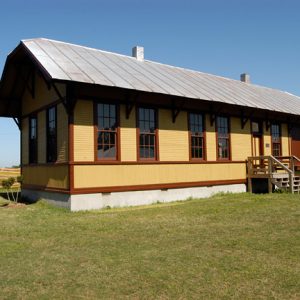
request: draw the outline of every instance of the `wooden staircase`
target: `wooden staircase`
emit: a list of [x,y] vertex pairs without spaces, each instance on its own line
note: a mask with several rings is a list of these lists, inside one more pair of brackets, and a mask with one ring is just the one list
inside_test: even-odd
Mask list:
[[[278,189],[289,191],[290,189],[290,183],[289,176],[288,176],[285,174],[274,174],[271,180],[272,184]],[[300,191],[300,176],[293,176],[292,180],[293,188],[293,192],[295,193],[299,193]]]
[[273,157],[275,156],[258,156],[254,157],[248,157],[247,166],[248,189],[251,193],[253,191],[252,186],[252,179],[268,179],[268,191],[272,192],[274,188],[277,189],[287,191],[293,193],[300,193],[300,176],[295,174],[295,162],[300,162],[299,158],[295,156]]

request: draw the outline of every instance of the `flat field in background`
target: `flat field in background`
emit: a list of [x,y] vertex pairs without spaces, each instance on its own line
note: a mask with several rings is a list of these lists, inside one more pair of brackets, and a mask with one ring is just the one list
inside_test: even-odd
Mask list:
[[300,299],[300,196],[285,194],[259,195],[239,194],[233,195],[216,195],[212,198],[143,207],[72,213],[66,210],[52,207],[42,201],[32,205],[11,207],[5,206],[5,201],[0,201],[0,267],[0,299],[215,299]]
[[[20,168],[0,168],[0,189],[2,189],[2,180],[4,180],[10,177],[15,177],[16,179],[19,175],[20,177]],[[12,186],[15,188],[16,188],[20,185],[17,183],[16,183]]]

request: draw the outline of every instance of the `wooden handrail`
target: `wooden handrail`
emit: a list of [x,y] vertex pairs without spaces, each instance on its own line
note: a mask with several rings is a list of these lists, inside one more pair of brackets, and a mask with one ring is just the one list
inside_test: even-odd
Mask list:
[[[272,178],[272,174],[277,170],[275,169],[279,167],[287,173],[289,178],[289,184],[290,192],[293,193],[293,188],[294,168],[294,164],[293,162],[294,158],[293,156],[285,157],[275,157],[271,155],[269,156],[256,156],[248,157],[248,173],[250,177],[256,172],[253,170],[265,172],[264,173],[264,174],[268,174],[269,180]],[[289,160],[289,164],[287,165],[291,166],[291,169],[279,160],[280,158],[283,159],[287,159]],[[258,161],[261,163],[254,165],[253,161]],[[300,159],[296,158],[295,159],[300,162]],[[260,166],[264,166],[261,169]],[[263,161],[265,161],[266,159],[267,163]]]
[[292,158],[297,161],[300,162],[300,159],[296,156],[293,155]]
[[290,174],[293,174],[293,170],[292,170],[287,167],[277,159],[273,156],[271,155],[269,156],[271,160],[272,160],[278,164]]

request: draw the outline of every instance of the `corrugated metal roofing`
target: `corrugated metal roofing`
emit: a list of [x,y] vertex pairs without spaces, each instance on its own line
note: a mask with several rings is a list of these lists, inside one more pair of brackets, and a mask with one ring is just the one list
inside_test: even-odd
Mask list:
[[107,86],[114,86],[134,90],[158,93],[184,97],[225,103],[280,112],[300,115],[300,97],[281,91],[242,82],[209,74],[177,67],[170,66],[147,60],[139,61],[133,57],[108,52],[90,48],[47,39],[31,39],[22,41],[25,47],[31,52],[41,65],[49,74],[52,79],[65,80],[96,84]]

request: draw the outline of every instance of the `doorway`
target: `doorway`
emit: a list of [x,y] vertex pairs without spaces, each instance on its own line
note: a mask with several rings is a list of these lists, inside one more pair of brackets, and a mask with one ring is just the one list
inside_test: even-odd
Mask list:
[[251,122],[252,140],[252,156],[260,156],[264,155],[263,142],[263,131],[262,122],[254,121]]
[[[295,156],[299,158],[300,158],[300,127],[293,127],[291,130],[291,155]],[[295,164],[298,170],[300,169],[300,163],[296,161],[295,160]]]

